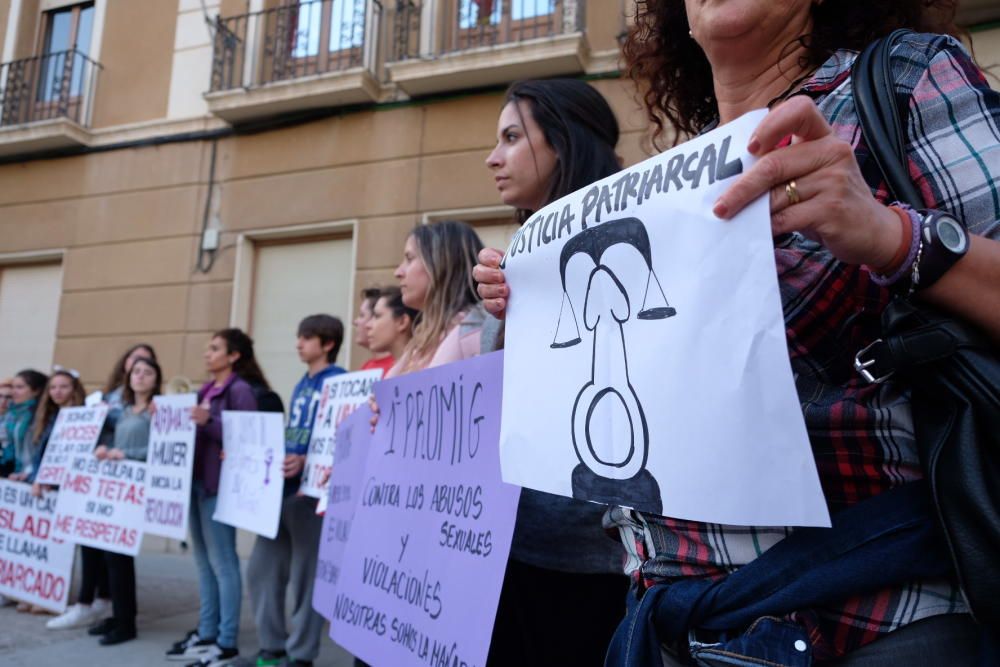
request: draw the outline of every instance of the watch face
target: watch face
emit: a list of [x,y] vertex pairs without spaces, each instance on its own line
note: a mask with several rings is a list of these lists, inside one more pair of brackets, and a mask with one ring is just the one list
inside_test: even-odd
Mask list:
[[938,237],[945,248],[952,252],[957,253],[964,251],[966,242],[966,236],[957,222],[949,218],[941,218],[936,223],[936,229]]

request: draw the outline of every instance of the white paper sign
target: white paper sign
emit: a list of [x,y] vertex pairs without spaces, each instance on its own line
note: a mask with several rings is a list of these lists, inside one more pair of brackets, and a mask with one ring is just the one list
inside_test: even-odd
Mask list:
[[506,328],[501,449],[504,481],[534,489],[691,520],[742,525],[830,525],[791,372],[777,279],[767,197],[759,199],[730,221],[719,220],[710,212],[716,200],[753,162],[745,147],[763,114],[761,110],[567,196],[536,213],[515,235],[503,261],[511,292]]
[[61,484],[74,458],[80,456],[89,457],[93,451],[100,436],[108,410],[107,405],[60,408],[40,466],[35,479],[40,484],[57,486]]
[[60,487],[56,508],[55,532],[62,539],[103,550],[135,556],[140,550],[144,527],[146,463],[129,460],[99,460],[91,455],[75,458]]
[[367,403],[373,387],[382,377],[382,369],[376,369],[336,375],[325,380],[322,386],[300,488],[300,494],[322,499],[326,496],[327,484],[321,483],[325,474],[329,472],[333,462],[337,426],[359,406]]
[[272,539],[277,535],[283,494],[284,427],[282,414],[273,412],[223,411],[223,447],[225,456],[221,469],[217,504],[213,519]]
[[0,594],[28,602],[59,613],[66,609],[69,594],[75,545],[54,537],[56,493],[50,491],[37,498],[31,494],[31,485],[0,480]]
[[188,513],[190,502],[195,433],[195,426],[191,419],[191,411],[197,401],[196,393],[158,397],[153,398],[156,409],[151,420],[150,438],[147,460],[146,515],[146,532],[184,541],[187,534]]

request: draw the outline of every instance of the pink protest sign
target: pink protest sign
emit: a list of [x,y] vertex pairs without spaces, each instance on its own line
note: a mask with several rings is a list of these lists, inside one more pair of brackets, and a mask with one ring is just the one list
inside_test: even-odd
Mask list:
[[370,423],[372,411],[364,405],[342,421],[336,430],[337,448],[333,458],[333,467],[326,492],[327,503],[324,514],[313,594],[313,607],[328,620],[332,615],[334,598],[345,546],[350,535],[350,529],[363,483],[366,464],[371,441]]
[[501,482],[498,450],[502,367],[502,353],[496,353],[381,382],[374,389],[382,416],[369,446],[367,463],[331,606],[331,638],[359,657],[374,665],[485,664],[514,525],[520,488]]

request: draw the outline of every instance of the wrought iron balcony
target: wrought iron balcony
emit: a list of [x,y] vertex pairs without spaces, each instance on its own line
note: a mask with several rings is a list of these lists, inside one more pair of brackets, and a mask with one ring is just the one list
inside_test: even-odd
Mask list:
[[381,15],[381,3],[377,0],[308,0],[241,15],[216,19],[211,86],[211,92],[243,88],[248,89],[286,81],[362,67],[370,65],[370,43]]
[[580,32],[583,28],[585,0],[440,0],[434,3],[446,32],[432,44],[420,45],[420,22],[429,0],[398,0],[393,25],[394,40],[393,61],[453,53],[484,47],[495,47]]
[[377,35],[381,27],[382,5],[380,0],[286,0],[278,7],[215,20],[211,84],[205,97],[212,112],[231,123],[293,111],[373,101],[378,98],[380,90],[378,71],[380,64]]
[[91,108],[101,65],[76,49],[71,49],[0,64],[0,129],[51,120],[65,119],[84,127],[89,126]]
[[491,85],[529,76],[549,76],[582,72],[588,55],[584,32],[586,0],[397,0],[391,15],[391,43],[387,51],[387,65],[392,80],[410,94],[420,94],[464,86]]

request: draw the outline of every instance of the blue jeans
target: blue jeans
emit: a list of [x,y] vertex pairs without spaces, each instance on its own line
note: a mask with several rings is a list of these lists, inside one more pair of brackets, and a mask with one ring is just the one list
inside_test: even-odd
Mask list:
[[240,565],[236,549],[236,528],[212,520],[218,496],[206,496],[201,482],[194,481],[192,487],[192,498],[190,516],[190,529],[195,559],[199,574],[200,604],[198,634],[203,639],[215,639],[217,644],[226,648],[235,648],[237,643],[242,595]]

